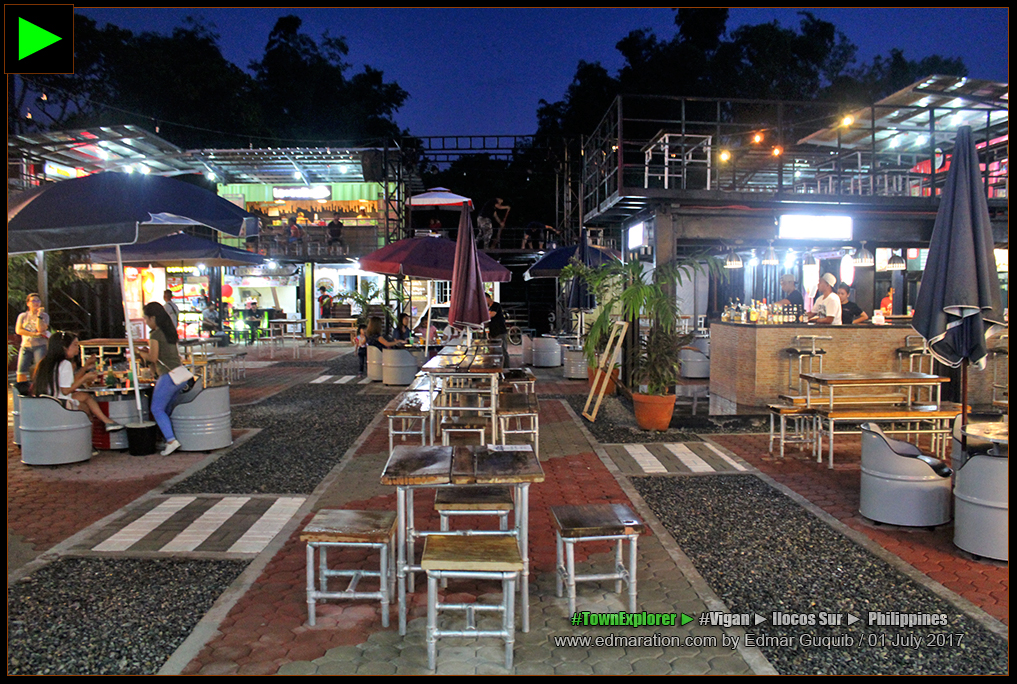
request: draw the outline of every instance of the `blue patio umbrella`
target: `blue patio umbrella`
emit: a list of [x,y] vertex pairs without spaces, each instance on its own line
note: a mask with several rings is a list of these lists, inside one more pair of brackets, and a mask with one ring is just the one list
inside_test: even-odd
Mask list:
[[[530,280],[536,278],[557,278],[561,272],[578,253],[581,245],[568,245],[549,251],[534,263],[523,275],[524,280]],[[587,245],[589,262],[587,265],[594,268],[603,265],[620,261],[620,254],[608,248],[594,245]],[[587,263],[584,259],[583,263]]]

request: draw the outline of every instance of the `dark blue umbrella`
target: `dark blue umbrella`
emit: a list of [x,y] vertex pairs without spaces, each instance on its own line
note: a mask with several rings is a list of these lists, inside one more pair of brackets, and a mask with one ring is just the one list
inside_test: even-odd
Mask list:
[[[577,254],[580,248],[579,244],[556,248],[545,254],[524,273],[524,281],[536,278],[551,278],[558,277],[561,272]],[[587,265],[593,268],[603,265],[620,261],[620,254],[605,247],[588,245],[589,255],[589,261]]]
[[[206,238],[177,233],[148,242],[129,245],[121,248],[122,262],[146,264],[171,262],[189,265],[201,263],[209,267],[259,265],[264,263],[265,259],[261,255],[225,245]],[[91,258],[94,263],[117,263],[117,257],[114,249],[107,248],[93,250]]]
[[987,350],[985,340],[993,325],[1005,325],[1002,313],[1001,294],[993,250],[994,245],[984,187],[981,180],[977,152],[969,126],[962,126],[958,132],[930,243],[927,261],[916,303],[912,325],[927,341],[934,357],[946,366],[958,367],[966,360],[984,369]]
[[147,239],[174,232],[187,225],[203,225],[233,236],[258,234],[258,218],[208,190],[170,178],[152,175],[105,172],[85,177],[47,184],[8,199],[8,254],[130,244]]

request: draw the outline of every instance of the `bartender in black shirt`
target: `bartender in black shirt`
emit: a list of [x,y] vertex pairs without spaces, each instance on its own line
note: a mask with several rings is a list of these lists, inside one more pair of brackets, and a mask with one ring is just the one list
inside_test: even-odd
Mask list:
[[858,324],[869,320],[868,314],[861,309],[856,303],[849,301],[850,291],[850,286],[842,282],[837,286],[837,294],[841,302],[842,314],[842,321],[846,324]]

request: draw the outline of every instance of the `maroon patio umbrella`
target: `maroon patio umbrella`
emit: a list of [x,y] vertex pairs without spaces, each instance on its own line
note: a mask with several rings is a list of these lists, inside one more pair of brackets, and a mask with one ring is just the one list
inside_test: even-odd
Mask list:
[[489,312],[485,296],[479,254],[476,247],[471,218],[467,206],[463,205],[461,212],[450,295],[449,325],[461,324],[479,326],[490,320]]
[[[444,238],[436,237],[419,237],[398,240],[359,259],[360,268],[365,271],[386,275],[435,280],[452,280],[457,247],[456,243]],[[505,282],[511,280],[511,272],[496,261],[485,254],[478,254],[480,271],[484,282]]]

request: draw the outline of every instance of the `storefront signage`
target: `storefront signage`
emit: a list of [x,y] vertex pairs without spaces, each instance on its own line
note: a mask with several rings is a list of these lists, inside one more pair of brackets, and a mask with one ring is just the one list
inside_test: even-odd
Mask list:
[[44,174],[49,178],[54,178],[69,179],[78,177],[80,175],[75,168],[51,162],[46,162],[44,165]]
[[316,186],[273,186],[272,191],[273,198],[277,200],[299,200],[303,199],[324,200],[330,200],[332,196],[331,186],[327,185],[320,185]]

